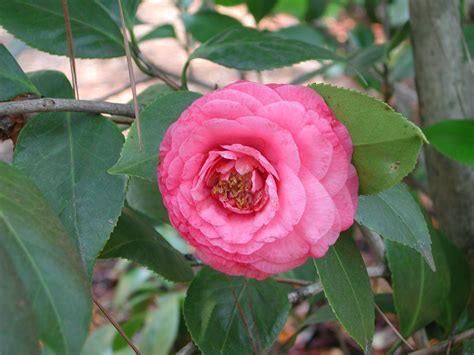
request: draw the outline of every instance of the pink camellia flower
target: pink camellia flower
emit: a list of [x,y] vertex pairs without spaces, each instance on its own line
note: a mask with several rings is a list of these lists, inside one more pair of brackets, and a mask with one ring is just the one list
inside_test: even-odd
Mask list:
[[267,85],[244,81],[240,81],[206,95],[194,102],[167,131],[160,148],[160,163],[158,171],[159,186],[172,224],[195,249],[199,258],[212,267],[223,273],[263,279],[273,274],[290,270],[304,263],[308,257],[322,257],[337,239],[340,233],[352,225],[357,205],[358,179],[355,168],[351,165],[352,141],[346,128],[339,122],[320,96],[312,89],[300,86],[271,84]]

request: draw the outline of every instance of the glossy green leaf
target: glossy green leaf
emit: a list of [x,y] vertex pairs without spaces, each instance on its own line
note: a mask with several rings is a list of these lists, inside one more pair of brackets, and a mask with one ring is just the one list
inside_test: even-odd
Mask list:
[[[52,54],[67,55],[67,44],[62,2],[55,0],[10,0],[0,2],[0,25],[9,32],[30,46]],[[68,3],[76,57],[81,58],[108,58],[124,55],[123,40],[119,27],[112,14],[100,0],[83,1],[79,0],[69,0]]]
[[146,220],[135,212],[125,207],[119,220],[109,240],[101,253],[101,258],[115,258],[120,257],[135,261],[145,266],[169,280],[182,282],[191,280],[193,277],[193,273],[186,259],[165,240],[152,226],[148,224]]
[[142,137],[143,149],[140,149],[138,141],[136,124],[133,123],[124,146],[119,161],[108,171],[113,174],[125,174],[142,178],[151,181],[156,181],[156,170],[158,163],[158,154],[159,146],[166,130],[180,115],[190,104],[200,96],[198,93],[184,91],[182,92],[176,92],[165,95],[159,97],[145,108],[141,113],[140,118]]
[[71,85],[69,81],[66,76],[62,72],[53,70],[41,70],[39,71],[31,72],[27,73],[28,77],[38,90],[41,95],[46,97],[57,98],[74,99],[74,93]]
[[[0,316],[0,354],[29,354],[34,355],[41,354],[32,306],[27,299],[27,292],[25,287],[22,283],[21,277],[17,272],[13,263],[7,252],[3,248],[0,242],[0,275],[2,275],[2,284],[0,287]],[[0,220],[0,231],[2,228]]]
[[[157,99],[158,97],[174,92],[169,86],[165,84],[159,83],[160,84],[155,84],[148,87],[137,96],[138,101],[140,105],[147,106]],[[129,104],[133,104],[133,100],[130,100]]]
[[443,254],[440,238],[432,235],[432,248],[434,260],[437,266],[437,271],[433,272],[428,266],[422,256],[414,250],[401,244],[386,240],[386,253],[391,275],[394,301],[400,323],[400,331],[403,336],[407,337],[434,320],[439,316],[444,304],[446,303],[450,286],[450,282],[446,260]]
[[308,0],[279,0],[275,7],[273,9],[273,13],[278,13],[283,12],[292,15],[301,20],[304,19],[305,14],[308,6]]
[[432,146],[443,154],[450,158],[466,164],[474,165],[474,120],[448,120],[435,124],[424,129],[424,132]]
[[17,142],[14,157],[14,164],[29,175],[42,192],[46,199],[63,223],[69,235],[73,237],[89,276],[91,276],[95,261],[116,223],[124,202],[126,181],[124,177],[110,175],[106,171],[117,161],[123,142],[123,137],[115,125],[104,117],[83,113],[42,113],[32,118],[22,130]]
[[267,70],[292,65],[303,61],[312,60],[343,60],[332,51],[320,46],[312,45],[301,41],[290,39],[286,39],[268,32],[261,32],[248,28],[232,28],[210,39],[195,50],[191,55],[189,60],[200,58],[209,60],[227,67],[242,70]]
[[421,130],[415,125],[381,101],[356,91],[323,84],[314,84],[310,86],[321,95],[339,120],[344,124],[349,131],[354,148],[353,161],[358,173],[361,194],[373,194],[394,186],[414,168],[423,142],[425,138]]
[[240,277],[231,277],[213,270],[205,266],[194,279],[188,290],[184,305],[184,315],[187,327],[195,343],[204,355],[223,354],[230,355],[253,354],[260,354],[273,343],[286,322],[290,306],[287,297],[287,288],[269,279],[262,281]]
[[374,330],[375,316],[374,299],[367,271],[362,258],[353,239],[348,233],[344,233],[338,240],[335,245],[330,247],[329,250],[323,258],[315,259],[315,263],[324,292],[328,301],[338,320],[350,336],[356,341],[366,354],[370,352]]
[[156,182],[152,182],[135,177],[131,177],[130,179],[126,196],[126,201],[131,208],[156,221],[162,223],[169,223],[168,213],[163,203],[161,194],[159,190]]
[[154,29],[147,33],[139,39],[139,42],[143,42],[145,41],[163,38],[176,38],[176,34],[173,25],[169,24],[165,24],[160,26],[154,28]]
[[428,228],[423,214],[418,204],[414,199],[409,190],[403,183],[398,185],[374,195],[359,197],[359,204],[355,219],[358,223],[365,226],[381,235],[386,239],[405,245],[418,251],[425,259],[432,270],[436,270],[431,251],[431,240]]
[[[38,352],[32,347],[36,339],[24,338],[28,335],[38,334],[41,341],[58,354],[78,354],[86,337],[91,316],[90,288],[79,255],[61,223],[32,181],[15,167],[0,162],[0,233],[1,267],[9,269],[12,273],[2,277],[0,308],[4,309],[5,302],[10,308],[5,315],[3,311],[0,323],[2,330],[0,338],[13,336],[24,321],[35,320],[24,328],[24,334],[18,338],[11,338],[5,343],[2,339],[0,346],[3,354],[31,354],[20,350],[30,347],[32,355]],[[16,313],[10,318],[5,317],[10,311]],[[4,351],[12,346],[15,351]],[[10,277],[13,283],[6,283]],[[36,329],[34,333],[32,326]]]
[[0,44],[0,101],[6,101],[18,95],[31,93],[32,94],[40,94],[35,86],[25,74],[12,56],[3,44]]
[[[130,338],[128,339],[133,339],[136,333],[142,329],[145,321],[145,313],[139,313],[134,315],[121,325],[123,332]],[[122,336],[121,337],[117,332],[112,343],[112,349],[116,352],[122,349],[127,349],[129,346]],[[150,301],[149,296],[146,301],[148,307]]]
[[233,27],[242,27],[241,23],[233,17],[227,16],[211,10],[202,10],[192,14],[183,14],[182,19],[187,31],[192,35],[194,39],[200,42],[204,42],[210,39],[210,38],[223,31]]
[[436,320],[444,327],[446,331],[451,331],[453,327],[461,316],[468,304],[472,291],[473,280],[470,273],[469,265],[463,254],[461,252],[443,233],[439,232],[437,234],[440,238],[442,249],[446,259],[449,270],[450,288],[448,298],[442,307],[440,316]]
[[257,23],[271,11],[276,4],[277,4],[278,0],[246,0],[247,7],[249,11],[252,15]]
[[287,39],[301,41],[307,43],[311,45],[324,46],[326,42],[326,39],[322,33],[307,25],[301,24],[282,28],[278,31],[272,32],[274,36],[280,36]]
[[142,355],[165,355],[169,354],[178,332],[179,321],[180,317],[180,300],[181,296],[178,294],[168,294],[157,297],[157,308],[147,314],[145,325],[140,338],[139,347]]

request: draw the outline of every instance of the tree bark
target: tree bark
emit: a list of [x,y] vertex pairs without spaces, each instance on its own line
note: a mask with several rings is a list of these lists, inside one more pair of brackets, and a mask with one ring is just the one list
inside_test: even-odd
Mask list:
[[[448,119],[474,119],[474,67],[466,61],[461,24],[459,0],[410,0],[409,3],[417,89],[419,100],[420,115],[425,126]],[[427,145],[425,149],[430,190],[436,212],[439,218],[442,228],[455,243],[461,248],[470,264],[472,273],[474,276],[474,168],[458,163],[443,156]]]

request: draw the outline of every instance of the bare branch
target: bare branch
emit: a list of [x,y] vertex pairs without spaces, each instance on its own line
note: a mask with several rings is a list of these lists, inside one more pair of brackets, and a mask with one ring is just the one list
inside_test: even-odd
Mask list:
[[431,354],[436,353],[446,348],[451,344],[457,343],[462,341],[468,339],[474,338],[474,329],[470,329],[458,335],[457,335],[452,338],[445,341],[441,342],[436,345],[431,347],[418,350],[409,354],[413,355],[420,355]]
[[80,100],[68,99],[44,98],[40,99],[36,99],[10,102],[4,102],[0,103],[0,117],[5,115],[42,112],[80,112],[103,113],[114,115],[129,117],[135,117],[134,109],[133,105],[114,103],[100,101]]
[[[292,292],[288,294],[288,299],[291,304],[295,304],[307,299],[315,295],[323,290],[322,286],[320,282],[316,282],[300,288],[299,288]],[[379,265],[381,266],[368,267],[367,270],[369,277],[373,278],[380,277],[386,277],[387,268],[383,265]],[[296,279],[292,281],[297,281]]]

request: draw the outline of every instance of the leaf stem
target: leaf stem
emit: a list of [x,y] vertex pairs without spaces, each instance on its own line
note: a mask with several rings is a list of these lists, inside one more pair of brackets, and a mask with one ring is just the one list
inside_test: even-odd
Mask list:
[[134,112],[136,121],[138,139],[138,143],[140,151],[143,149],[143,144],[142,142],[141,131],[139,113],[139,106],[137,97],[135,77],[133,68],[132,63],[130,47],[126,25],[122,7],[121,0],[117,0],[119,10],[121,26],[123,36],[125,52],[132,93],[133,99]]
[[422,355],[436,353],[446,348],[451,344],[451,345],[468,339],[474,338],[474,329],[470,329],[460,334],[459,334],[452,338],[445,341],[441,342],[434,346],[418,350],[410,353],[410,355]]
[[398,337],[404,343],[412,350],[414,350],[414,348],[401,334],[396,328],[393,324],[383,312],[377,304],[375,304],[375,307],[377,311],[381,316],[384,320],[394,332]]
[[93,300],[96,305],[108,320],[114,327],[120,335],[127,343],[130,347],[135,353],[137,355],[141,355],[140,351],[136,345],[131,341],[120,326],[107,311],[101,304],[95,296],[93,296]]

